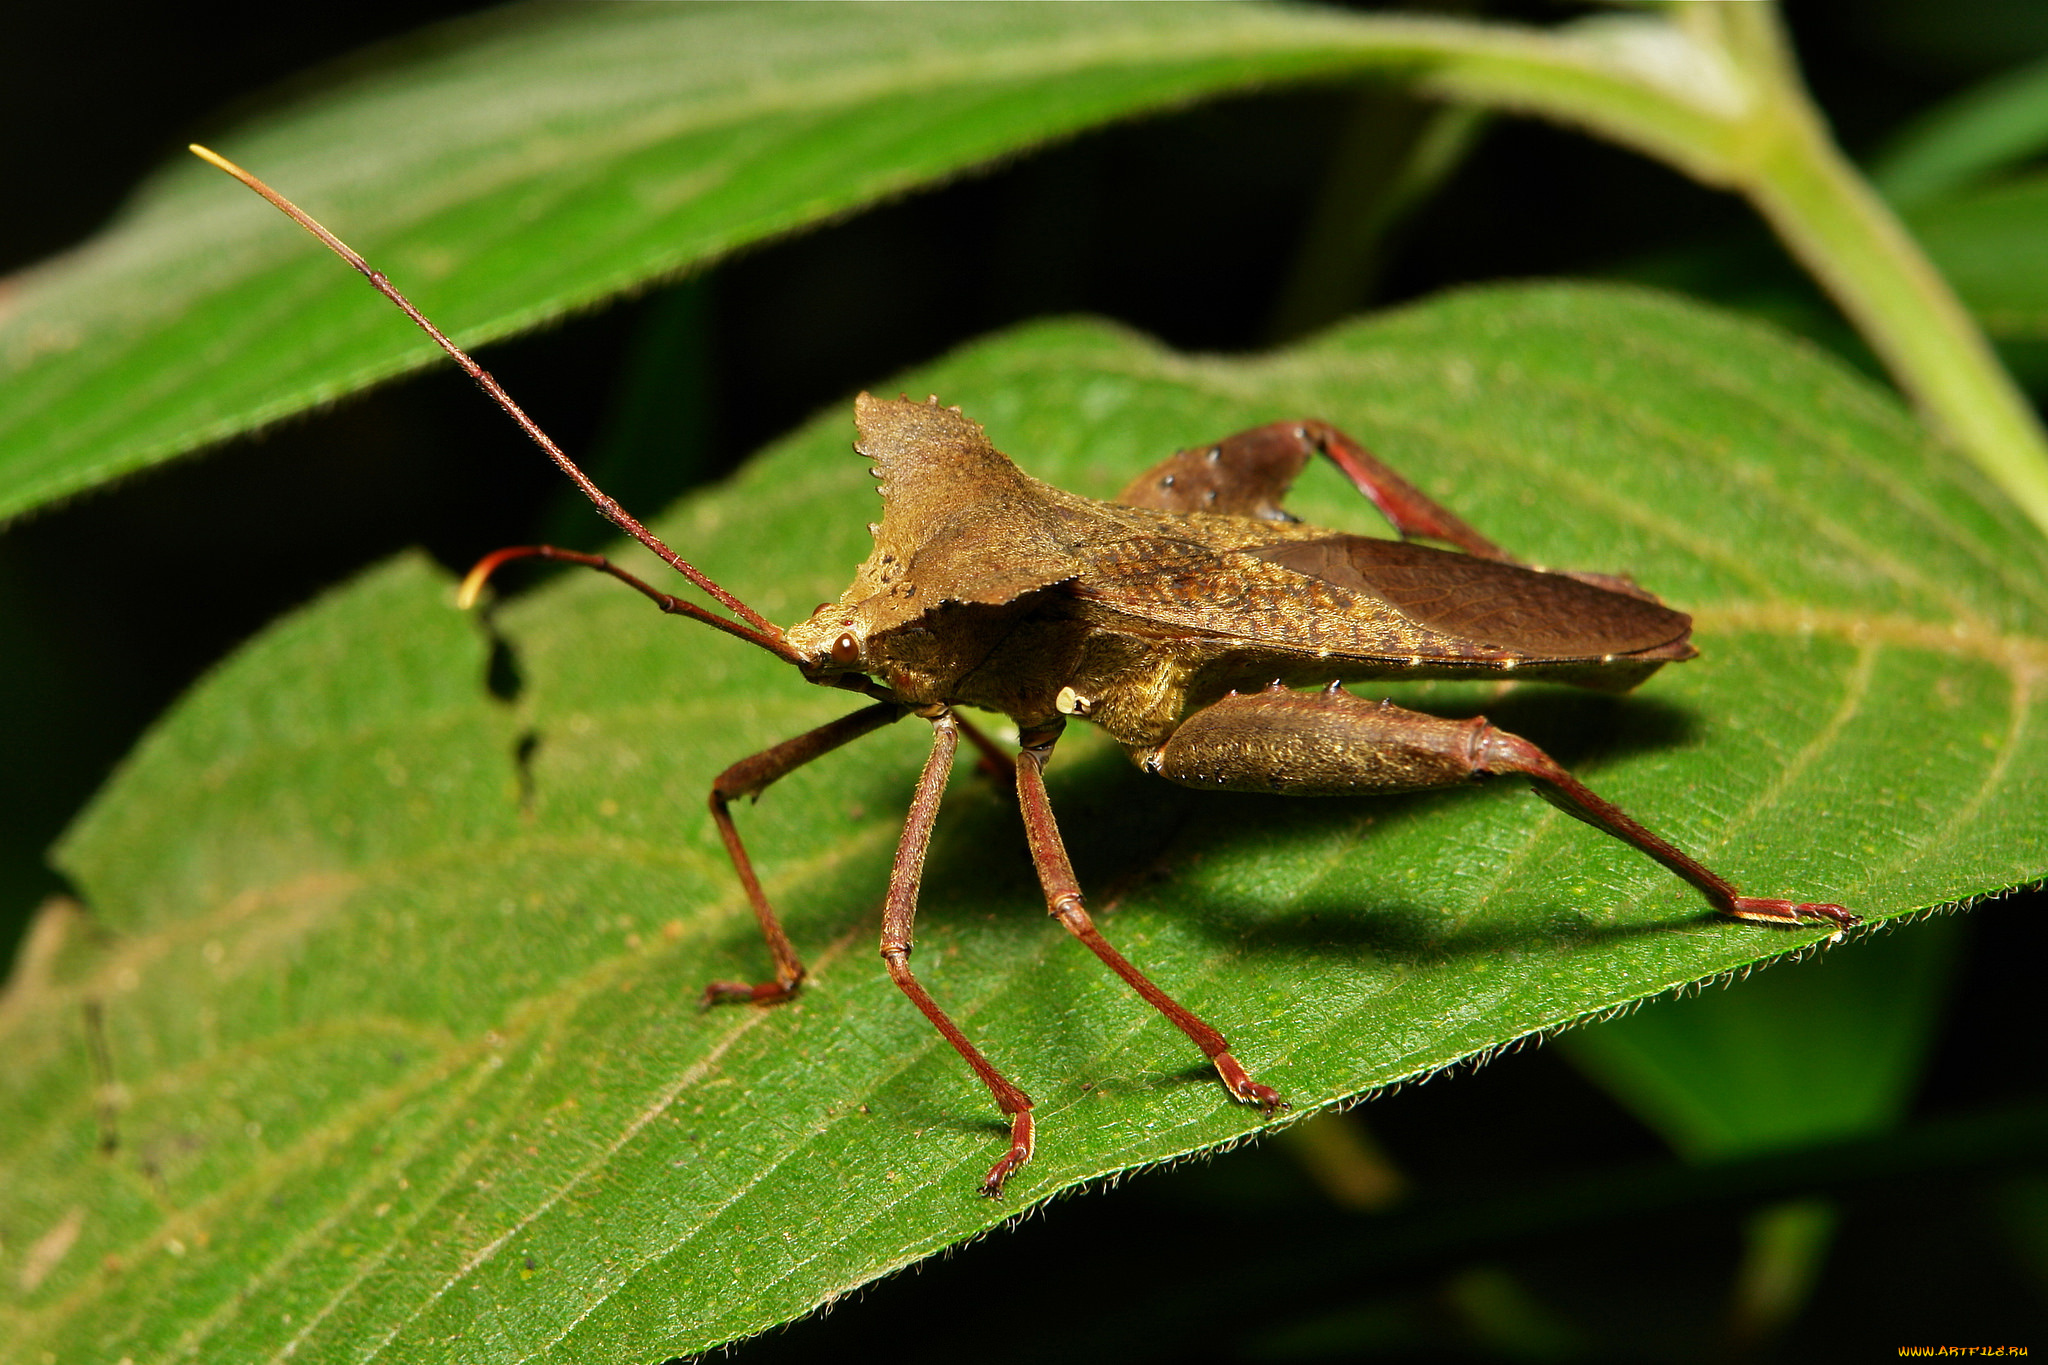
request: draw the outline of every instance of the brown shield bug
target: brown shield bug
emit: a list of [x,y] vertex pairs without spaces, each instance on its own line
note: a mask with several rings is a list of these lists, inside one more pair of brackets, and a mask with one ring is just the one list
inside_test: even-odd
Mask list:
[[[611,520],[709,595],[725,614],[662,592],[598,556],[543,546],[513,547],[485,558],[464,583],[465,601],[502,562],[534,556],[599,568],[673,613],[696,619],[778,656],[808,681],[868,697],[862,709],[738,762],[714,779],[709,807],[768,943],[773,980],[707,985],[705,1001],[778,1002],[799,990],[806,971],[762,889],[729,807],[848,742],[912,714],[932,725],[933,745],[913,795],[889,879],[880,948],[890,977],[976,1072],[1010,1122],[1010,1143],[981,1186],[992,1197],[1033,1152],[1032,1100],[983,1056],[926,990],[910,967],[920,876],[942,794],[963,733],[1014,779],[1029,846],[1052,915],[1210,1058],[1230,1095],[1272,1114],[1286,1103],[1235,1060],[1222,1034],[1167,995],[1104,939],[1086,909],[1048,799],[1042,771],[1069,717],[1101,725],[1144,770],[1192,787],[1302,795],[1411,792],[1515,773],[1564,811],[1637,848],[1695,886],[1725,915],[1765,924],[1855,924],[1858,917],[1834,905],[1749,896],[1588,789],[1534,745],[1479,718],[1454,721],[1352,696],[1346,681],[1514,675],[1624,692],[1667,663],[1694,657],[1689,620],[1623,578],[1525,567],[1415,488],[1340,431],[1319,422],[1275,423],[1171,456],[1109,502],[1073,495],[1024,475],[957,407],[859,396],[856,449],[873,462],[885,508],[871,553],[840,600],[783,630],[705,576],[600,490],[477,365],[348,247],[261,182],[202,147],[192,150],[266,197],[355,267],[454,358]],[[1380,509],[1402,540],[1360,537],[1295,521],[1280,501],[1313,454],[1326,456]],[[955,712],[961,705],[998,712],[1017,724],[1020,748],[1013,762]]]

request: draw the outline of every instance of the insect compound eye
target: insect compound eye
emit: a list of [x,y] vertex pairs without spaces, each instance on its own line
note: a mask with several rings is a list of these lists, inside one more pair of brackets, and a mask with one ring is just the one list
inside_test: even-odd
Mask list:
[[852,666],[860,660],[860,651],[858,642],[851,632],[840,634],[831,647],[830,655],[832,662],[841,666]]

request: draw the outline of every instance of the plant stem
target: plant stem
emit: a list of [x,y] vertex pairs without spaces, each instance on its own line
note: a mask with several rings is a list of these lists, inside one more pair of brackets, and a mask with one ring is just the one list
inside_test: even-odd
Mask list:
[[1445,23],[1377,28],[1390,51],[1404,41],[1434,58],[1417,87],[1445,98],[1531,113],[1588,129],[1656,158],[1706,184],[1745,195],[1800,262],[1822,283],[1930,426],[1964,453],[2044,531],[2048,533],[2048,434],[1969,314],[1881,198],[1842,155],[1804,88],[1775,7],[1769,0],[1700,0],[1667,6],[1664,15],[1602,16],[1547,33],[1504,26]]
[[[1885,203],[1848,162],[1831,138],[1786,60],[1760,60],[1760,42],[1730,43],[1728,54],[1756,84],[1760,96],[1751,114],[1748,164],[1732,168],[1736,182],[1801,263],[1824,285],[1932,426],[1967,453],[2044,531],[2048,531],[2048,437],[2029,402],[2009,377],[1975,322]],[[1768,24],[1777,42],[1776,15],[1767,6],[1748,4],[1747,26]]]

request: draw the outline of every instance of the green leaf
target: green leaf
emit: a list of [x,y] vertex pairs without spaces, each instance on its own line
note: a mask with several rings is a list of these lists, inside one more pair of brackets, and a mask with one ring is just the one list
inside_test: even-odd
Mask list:
[[[1561,1041],[1568,1055],[1690,1159],[1706,1160],[1816,1144],[1884,1130],[1903,1118],[1931,1048],[1955,954],[1953,925],[1935,924],[1879,938],[1854,954],[1831,954],[1798,968],[1778,966],[1738,990],[1703,991],[1699,997],[1571,1033]],[[1853,1050],[1787,1045],[1787,1040],[1856,1039]]]
[[1919,117],[1875,159],[1870,172],[1873,185],[1899,208],[1915,208],[1952,198],[1981,182],[2048,151],[2048,62],[2036,62],[1987,81]]
[[[467,346],[512,334],[781,235],[1088,127],[1224,90],[1404,59],[1412,49],[1351,51],[1360,23],[1346,16],[1238,5],[967,6],[705,5],[523,6],[445,27],[339,74],[302,104],[224,138],[221,149],[326,219]],[[18,281],[0,332],[0,519],[441,360],[429,342],[362,306],[362,285],[220,172],[183,157],[143,190],[115,230]]]
[[2034,172],[1987,184],[1958,189],[1946,196],[1917,204],[1905,212],[1908,226],[1987,334],[1998,343],[2000,357],[2017,379],[2036,395],[2048,389],[2048,173]]
[[[761,975],[766,958],[701,802],[721,766],[852,707],[734,641],[661,619],[609,580],[571,573],[497,615],[524,686],[510,705],[485,688],[487,641],[446,605],[447,584],[412,560],[392,564],[269,632],[180,705],[65,842],[61,858],[93,913],[47,921],[0,1018],[6,1051],[0,1216],[9,1251],[0,1334],[58,1358],[659,1360],[766,1328],[1083,1181],[1246,1136],[1260,1119],[1226,1099],[1189,1045],[1047,921],[1013,810],[963,763],[931,849],[916,962],[938,999],[1039,1104],[1041,1148],[999,1207],[972,1193],[1001,1140],[986,1093],[880,971],[874,913],[925,740],[912,720],[784,780],[739,819],[816,982],[788,1007],[694,1009],[703,981]],[[984,343],[901,382],[960,403],[1033,473],[1102,496],[1169,448],[1298,412],[1340,421],[1486,532],[1540,562],[1627,571],[1696,615],[1703,654],[1629,699],[1444,685],[1400,694],[1451,711],[1484,709],[1753,892],[1838,900],[1877,920],[2041,877],[2045,547],[2013,510],[1867,382],[1758,326],[1636,291],[1508,287],[1454,296],[1357,325],[1271,359],[1189,359],[1094,323],[1044,324]],[[1189,792],[1147,778],[1082,726],[1051,768],[1053,799],[1106,933],[1294,1101],[1298,1114],[1817,940],[1719,921],[1665,871],[1506,784],[1393,800],[1286,801]],[[723,487],[662,519],[661,531],[772,618],[791,621],[845,585],[876,504],[845,413],[831,413]],[[1320,471],[1295,501],[1314,521],[1371,525],[1357,496]],[[1787,1046],[1849,1050],[1856,1039],[1800,1038]]]
[[[1092,127],[1214,95],[1283,82],[1395,77],[1426,96],[1506,106],[1586,125],[1722,184],[1750,142],[1723,59],[1659,18],[1617,15],[1552,31],[1242,3],[1086,5],[525,5],[442,27],[336,70],[304,101],[221,138],[221,150],[302,204],[389,273],[452,337],[472,347],[684,274],[751,244],[839,216]],[[85,247],[15,279],[0,321],[0,520],[440,360],[430,343],[362,307],[362,286],[219,172],[183,158],[146,185],[117,224]]]
[[2048,340],[2048,173],[2036,173],[1970,191],[1911,212],[1908,225],[1989,335],[2003,342],[2037,342]]

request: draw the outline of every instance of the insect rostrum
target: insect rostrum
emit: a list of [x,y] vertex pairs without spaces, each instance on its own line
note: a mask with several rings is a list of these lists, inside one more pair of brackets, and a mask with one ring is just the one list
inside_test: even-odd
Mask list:
[[[768,944],[775,976],[761,983],[711,982],[704,999],[770,1005],[799,991],[806,971],[762,888],[729,810],[807,762],[912,714],[931,724],[933,746],[910,803],[884,900],[880,951],[891,978],[977,1073],[1010,1123],[1010,1142],[981,1185],[992,1196],[1033,1153],[1032,1102],[957,1027],[912,971],[913,926],[926,850],[959,739],[965,733],[999,769],[1012,771],[1028,843],[1050,914],[1201,1048],[1233,1097],[1273,1114],[1286,1101],[1245,1072],[1221,1033],[1170,998],[1104,939],[1087,911],[1048,798],[1042,770],[1069,718],[1101,725],[1145,771],[1188,786],[1298,795],[1417,791],[1517,773],[1564,811],[1632,845],[1693,884],[1725,915],[1766,924],[1856,923],[1841,906],[1748,896],[1593,793],[1531,743],[1478,719],[1448,720],[1351,695],[1348,681],[1505,675],[1625,692],[1665,664],[1694,657],[1689,620],[1623,578],[1528,568],[1426,496],[1340,431],[1319,422],[1279,422],[1171,456],[1108,502],[1074,495],[1026,476],[957,407],[859,396],[856,449],[873,463],[884,506],[871,553],[842,597],[784,631],[705,576],[594,486],[485,373],[341,242],[240,168],[195,148],[278,205],[365,275],[454,357],[611,519],[710,595],[729,616],[660,591],[600,557],[542,546],[513,547],[486,558],[464,584],[469,598],[500,563],[525,556],[565,560],[605,571],[655,602],[776,654],[809,681],[866,696],[864,708],[735,763],[714,780],[709,807]],[[1281,507],[1293,479],[1316,453],[1333,461],[1404,539],[1361,537],[1301,523]],[[994,711],[1016,723],[1019,751],[1011,761],[955,712],[962,705]]]

